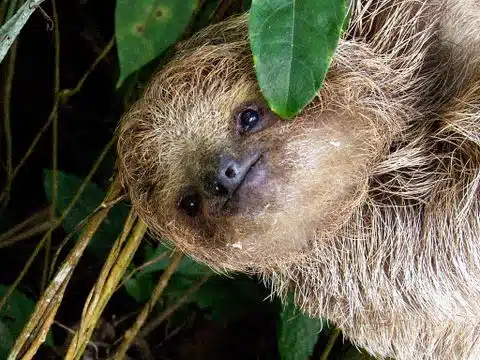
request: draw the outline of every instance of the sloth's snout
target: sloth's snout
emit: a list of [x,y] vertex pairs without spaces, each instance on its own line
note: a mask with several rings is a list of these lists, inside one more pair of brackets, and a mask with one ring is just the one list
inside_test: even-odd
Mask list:
[[253,165],[257,162],[261,155],[260,153],[253,153],[255,154],[250,154],[240,159],[235,159],[229,156],[220,155],[216,175],[214,188],[216,196],[232,196],[236,190],[240,187]]

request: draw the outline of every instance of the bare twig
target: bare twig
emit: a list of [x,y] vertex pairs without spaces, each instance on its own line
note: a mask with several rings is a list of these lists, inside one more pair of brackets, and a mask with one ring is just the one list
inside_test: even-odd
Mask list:
[[111,359],[124,359],[127,351],[137,336],[148,315],[159,299],[168,283],[168,281],[182,259],[183,254],[179,252],[175,252],[168,267],[165,270],[159,280],[157,285],[153,291],[150,299],[138,316],[133,326],[125,332],[122,343],[120,345],[115,354]]
[[9,193],[13,180],[17,177],[18,173],[33,152],[41,137],[52,123],[56,116],[59,104],[67,102],[69,98],[79,92],[88,76],[96,67],[111,49],[114,43],[113,38],[112,38],[103,51],[94,61],[86,72],[79,81],[74,89],[67,89],[57,92],[52,110],[47,120],[35,137],[24,155],[18,164],[13,170],[11,177],[9,178],[0,195],[0,201],[5,201],[5,199]]
[[103,311],[116,288],[141,241],[147,229],[146,224],[141,220],[138,221],[130,236],[129,235],[136,217],[132,209],[125,223],[123,231],[111,251],[98,278],[87,299],[82,314],[81,323],[71,342],[65,357],[65,360],[80,359]]
[[146,262],[132,270],[130,273],[125,276],[124,277],[122,283],[118,285],[117,290],[121,287],[125,285],[128,280],[132,278],[135,274],[139,272],[145,268],[161,260],[167,256],[167,255],[166,251],[153,259]]
[[68,98],[73,96],[78,93],[81,89],[84,83],[90,74],[105,57],[113,47],[115,41],[115,37],[112,37],[103,50],[87,70],[82,77],[78,82],[75,88],[71,89],[65,89],[61,91],[61,98]]
[[5,196],[2,200],[2,208],[7,206],[10,196],[10,189],[11,179],[13,172],[13,168],[12,151],[13,147],[12,143],[11,122],[11,95],[17,49],[18,42],[16,40],[12,45],[8,58],[8,63],[6,71],[6,77],[5,81],[3,105],[4,121],[3,119],[4,127],[6,154],[6,184],[7,184]]
[[[60,89],[60,45],[59,22],[56,4],[56,0],[52,0],[52,12],[53,20],[55,24],[54,29],[54,42],[55,58],[54,85],[54,100],[55,106],[53,110],[52,129],[52,172],[51,174],[52,188],[50,214],[50,220],[55,220],[57,201],[58,185],[57,181],[58,165],[58,103],[55,99]],[[48,279],[48,273],[51,256],[51,250],[52,236],[50,232],[46,242],[44,255],[44,262],[41,281],[41,292],[45,289]]]
[[[13,284],[9,288],[3,297],[0,301],[0,309],[4,306],[9,297],[25,274],[39,250],[43,247],[48,236],[52,232],[57,228],[66,217],[77,202],[96,171],[113,143],[113,137],[109,143],[92,167],[89,173],[73,197],[71,201],[59,218],[55,220],[55,222],[50,229],[42,238],[36,248],[34,253],[29,259],[24,267],[24,269]],[[121,189],[121,187],[118,181],[114,181],[116,191],[114,196],[110,198],[107,195],[107,201],[109,201],[117,196]],[[108,212],[108,208],[104,209]]]
[[330,336],[327,344],[322,354],[321,355],[319,360],[327,360],[330,353],[333,348],[334,345],[336,340],[341,333],[341,330],[338,328],[334,328]]
[[16,167],[14,168],[12,173],[0,195],[0,201],[4,202],[6,197],[8,198],[8,196],[11,186],[19,171],[23,166],[33,152],[37,144],[44,133],[48,128],[53,120],[53,116],[56,110],[57,104],[54,104],[54,107],[47,120],[35,137],[24,155]]
[[31,225],[31,224],[36,225],[40,223],[43,223],[48,220],[49,216],[49,208],[40,211],[27,218],[27,219],[16,225],[4,233],[0,235],[0,248],[3,247],[2,243],[15,235],[19,232]]
[[54,225],[54,221],[48,220],[44,222],[34,226],[1,242],[0,245],[0,249],[3,248],[8,247],[16,243],[47,231]]
[[[84,227],[88,222],[99,210],[107,208],[109,209],[118,203],[125,198],[125,194],[123,194],[114,199],[108,202],[103,202],[90,214],[77,224],[74,230],[64,238],[62,242],[55,252],[55,254],[51,262],[49,274],[48,278],[51,279],[52,276],[55,269],[55,266],[59,256],[63,248],[74,235]],[[113,144],[111,140],[107,145],[103,151],[106,153]]]
[[[82,233],[78,241],[60,268],[55,277],[37,303],[34,311],[29,321],[16,341],[8,359],[13,360],[18,358],[22,354],[24,360],[32,359],[39,347],[46,337],[46,335],[53,321],[64,294],[65,289],[74,270],[87,245],[107,215],[109,209],[105,208],[100,211],[92,218],[87,226]],[[57,221],[56,225],[60,224],[77,201],[90,179],[86,178],[84,182],[77,192],[69,205],[62,215]],[[106,201],[110,201],[118,196],[121,189],[119,181],[116,178],[111,185],[106,197]],[[42,247],[46,237],[45,235],[38,245],[36,251]],[[94,164],[91,172],[92,176],[96,168]],[[6,294],[2,301],[6,301],[8,295]],[[13,291],[14,285],[8,289]]]
[[191,295],[198,291],[201,286],[211,277],[211,273],[208,273],[201,278],[196,284],[191,287],[185,292],[182,295],[174,304],[166,309],[160,314],[150,322],[146,325],[144,327],[140,333],[140,336],[144,337],[148,335],[152,331],[162,323],[169,317],[178,309],[185,304]]

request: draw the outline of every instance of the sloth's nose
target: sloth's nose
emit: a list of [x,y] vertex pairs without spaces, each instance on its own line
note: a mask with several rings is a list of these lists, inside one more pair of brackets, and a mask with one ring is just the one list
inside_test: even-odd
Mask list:
[[227,156],[220,156],[219,164],[216,175],[215,186],[215,193],[220,196],[229,196],[233,194],[238,187],[242,184],[250,169],[258,159],[260,155],[258,154],[251,154],[253,155],[246,156],[242,159],[237,159]]

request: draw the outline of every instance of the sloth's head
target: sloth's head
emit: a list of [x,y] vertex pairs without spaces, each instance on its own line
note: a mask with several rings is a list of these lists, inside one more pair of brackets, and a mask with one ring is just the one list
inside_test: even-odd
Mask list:
[[369,168],[383,154],[391,138],[407,120],[410,110],[398,95],[406,85],[402,73],[395,71],[365,46],[350,42],[341,43],[323,89],[307,108],[292,120],[284,121],[270,110],[263,98],[257,84],[246,39],[246,24],[244,16],[210,29],[187,42],[176,57],[155,77],[141,99],[125,116],[120,127],[119,150],[120,173],[136,209],[155,234],[171,241],[189,254],[217,268],[242,270],[271,268],[296,261],[307,252],[319,236],[336,231],[360,203],[366,191]]

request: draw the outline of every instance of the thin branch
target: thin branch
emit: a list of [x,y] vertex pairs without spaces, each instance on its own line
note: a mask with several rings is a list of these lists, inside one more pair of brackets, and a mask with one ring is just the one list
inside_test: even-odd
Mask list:
[[140,337],[145,337],[152,331],[156,328],[168,318],[178,309],[186,303],[190,296],[200,289],[200,288],[212,275],[210,272],[201,278],[196,284],[191,287],[185,292],[182,295],[174,304],[166,309],[160,314],[146,325],[144,327],[140,332]]
[[11,186],[19,171],[23,166],[33,152],[37,144],[44,133],[48,128],[52,122],[56,107],[59,105],[56,103],[49,116],[47,120],[40,130],[37,134],[24,155],[17,166],[13,170],[13,172],[7,183],[4,187],[0,196],[0,201],[5,202],[5,198],[8,198],[9,193]]
[[97,66],[106,56],[112,48],[115,42],[115,36],[113,36],[99,55],[87,70],[82,77],[78,82],[75,88],[71,89],[66,89],[62,90],[61,94],[62,98],[64,97],[68,98],[73,96],[78,93],[81,89],[84,83],[88,77],[91,73]]
[[37,245],[25,264],[21,272],[17,277],[13,283],[8,289],[0,301],[0,311],[6,304],[8,299],[25,275],[35,259],[38,254],[44,245],[46,240],[46,236],[45,235]]
[[65,360],[79,359],[85,350],[87,344],[108,302],[124,274],[136,251],[147,229],[146,223],[139,219],[131,234],[130,233],[136,217],[132,209],[125,223],[123,231],[111,251],[94,286],[91,291],[85,303],[79,328],[73,338],[66,353]]
[[[118,203],[125,198],[125,194],[123,194],[114,199],[108,202],[102,202],[94,211],[79,222],[76,226],[74,230],[65,237],[60,245],[57,249],[54,256],[50,266],[49,277],[50,280],[52,276],[55,269],[55,266],[59,256],[63,248],[73,236],[75,234],[82,229],[95,214],[102,209],[108,208],[109,209]],[[104,151],[108,151],[113,143],[109,141],[109,143]]]
[[52,110],[47,120],[35,137],[24,155],[17,166],[13,170],[12,175],[2,191],[0,195],[0,201],[4,201],[8,193],[12,183],[25,163],[33,152],[40,139],[53,121],[57,113],[57,109],[61,100],[62,103],[67,102],[69,98],[81,90],[83,84],[88,76],[112,48],[114,43],[114,38],[112,38],[99,56],[94,61],[87,71],[79,81],[74,89],[65,89],[57,93]]
[[[75,268],[90,240],[96,232],[108,213],[108,207],[98,212],[90,221],[57,273],[36,305],[34,312],[18,338],[7,360],[14,360],[22,356],[22,360],[28,360],[33,358],[39,347],[44,341],[56,314],[62,300],[66,287]],[[118,196],[122,186],[116,178],[111,185],[106,197],[106,201],[110,201]],[[62,220],[77,200],[89,180],[86,179],[72,200],[69,206],[62,214]],[[38,247],[41,247],[41,243],[46,239],[45,235]]]
[[41,223],[30,228],[5,240],[0,243],[0,249],[10,246],[16,243],[47,231],[54,225],[54,221],[48,220],[47,222]]
[[122,283],[118,285],[117,290],[125,285],[134,275],[142,270],[147,267],[161,260],[167,256],[167,252],[163,252],[163,253],[150,260],[135,268],[129,273],[125,276],[124,277]]
[[0,235],[0,248],[2,243],[2,242],[10,238],[30,225],[35,224],[42,223],[48,220],[49,216],[49,210],[48,208],[38,212],[27,218],[27,219],[16,225],[4,233]]
[[[54,102],[57,106],[52,110],[54,113],[52,123],[52,172],[51,176],[52,186],[52,197],[50,211],[50,219],[55,221],[57,203],[58,183],[57,181],[58,173],[58,104],[55,99],[60,89],[60,44],[59,21],[56,3],[56,0],[52,0],[52,13],[54,24],[55,24],[53,33],[54,35],[54,61],[55,59],[54,66]],[[52,238],[51,233],[47,238],[45,248],[45,252],[41,283],[41,292],[43,292],[47,284],[49,266],[51,258],[51,250]]]
[[319,360],[327,360],[331,351],[332,350],[337,338],[341,334],[341,330],[338,328],[334,328],[330,336],[327,344],[322,354],[321,355]]
[[[89,173],[73,197],[71,201],[61,215],[60,218],[56,219],[55,222],[50,229],[42,238],[37,246],[35,253],[38,247],[43,247],[47,238],[63,221],[80,198],[88,184],[90,183],[91,179],[106,155],[108,150],[113,143],[115,138],[112,138],[109,143],[94,164],[91,169]],[[22,270],[21,274],[16,280],[16,284],[11,285],[3,297],[0,301],[0,311],[6,302],[18,283],[25,274]],[[116,197],[120,191],[120,184],[115,185],[119,188],[115,193]],[[27,262],[28,267],[32,264]],[[109,202],[112,198],[108,198]],[[112,183],[111,187],[114,185]],[[115,191],[117,189],[114,187]],[[108,211],[108,207],[106,210]]]
[[170,278],[179,264],[183,256],[181,252],[176,251],[173,256],[168,267],[165,270],[159,280],[157,285],[153,291],[150,299],[138,316],[133,326],[125,332],[122,343],[120,345],[115,354],[111,359],[124,359],[127,351],[137,336],[148,315],[154,307],[158,301],[167,285]]
[[4,197],[2,197],[2,208],[6,207],[9,201],[11,187],[10,187],[13,170],[13,159],[12,155],[13,151],[13,145],[11,129],[11,98],[12,86],[14,74],[18,40],[12,44],[8,58],[8,63],[6,71],[6,77],[4,91],[3,109],[4,117],[4,129],[6,153],[6,193]]

